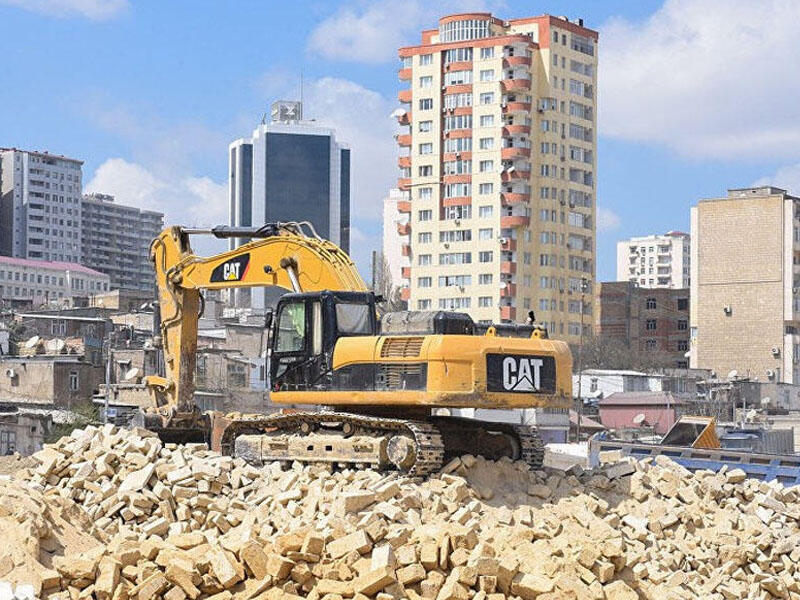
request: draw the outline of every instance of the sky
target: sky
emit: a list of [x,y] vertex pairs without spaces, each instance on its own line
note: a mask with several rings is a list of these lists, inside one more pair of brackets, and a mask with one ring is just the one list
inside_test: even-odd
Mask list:
[[[536,2],[501,0],[341,0],[249,1],[175,0],[0,0],[0,145],[47,151],[84,160],[84,190],[115,194],[119,203],[165,211],[167,224],[213,225],[227,222],[227,145],[235,139],[249,136],[273,100],[298,98],[302,72],[305,115],[337,130],[337,137],[352,146],[352,253],[363,275],[369,273],[370,250],[380,247],[382,199],[397,179],[394,110],[398,108],[397,47],[418,43],[421,29],[434,28],[440,15],[483,9],[505,19],[548,13],[583,18],[587,26],[600,31],[598,80],[597,279],[615,279],[615,243],[624,237],[689,229],[689,209],[699,198],[723,195],[728,188],[770,183],[800,194],[800,53],[794,28],[800,20],[800,2],[793,0],[555,0]],[[197,251],[221,251],[222,246],[202,244]]]

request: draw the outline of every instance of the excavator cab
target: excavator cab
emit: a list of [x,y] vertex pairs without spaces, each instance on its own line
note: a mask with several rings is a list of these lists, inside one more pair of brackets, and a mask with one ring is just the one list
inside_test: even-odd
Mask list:
[[324,389],[330,386],[332,357],[336,341],[341,337],[377,335],[378,331],[374,294],[370,292],[324,291],[311,293],[290,293],[283,296],[278,303],[271,326],[270,365],[270,381],[272,391],[298,391]]

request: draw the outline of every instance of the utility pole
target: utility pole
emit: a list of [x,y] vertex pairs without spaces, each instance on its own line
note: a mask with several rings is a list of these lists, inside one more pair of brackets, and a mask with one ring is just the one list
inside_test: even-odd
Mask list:
[[111,390],[110,386],[111,384],[112,360],[113,355],[112,346],[112,335],[110,331],[106,339],[107,347],[105,378],[104,410],[104,423],[108,423],[109,406]]
[[581,431],[583,407],[582,390],[582,351],[584,327],[584,321],[583,317],[584,313],[585,294],[587,290],[588,284],[586,277],[581,277],[580,319],[580,329],[578,353],[578,404],[577,427],[577,437],[576,441],[580,444],[581,436]]

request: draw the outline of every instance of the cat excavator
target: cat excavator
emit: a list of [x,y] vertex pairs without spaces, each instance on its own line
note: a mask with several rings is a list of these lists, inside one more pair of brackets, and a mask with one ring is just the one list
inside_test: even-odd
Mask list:
[[[470,453],[496,459],[505,456],[538,467],[543,463],[543,444],[535,428],[521,423],[491,422],[451,415],[455,409],[520,409],[538,407],[568,410],[571,403],[571,355],[566,342],[549,339],[545,328],[533,324],[482,326],[463,313],[439,311],[402,311],[378,315],[376,295],[367,288],[349,255],[333,243],[318,236],[309,223],[290,222],[248,228],[220,226],[211,229],[167,228],[151,244],[160,308],[160,341],[164,357],[164,376],[146,377],[151,406],[138,416],[138,423],[173,441],[209,434],[210,416],[201,412],[193,401],[199,318],[203,307],[202,291],[276,286],[287,290],[266,324],[270,332],[267,356],[271,404],[295,410],[237,417],[227,425],[221,438],[221,450],[258,465],[270,461],[323,462],[341,466],[399,470],[420,476],[439,469],[450,457]],[[241,246],[208,258],[195,255],[188,240],[191,235],[210,235],[222,239],[237,238]]]

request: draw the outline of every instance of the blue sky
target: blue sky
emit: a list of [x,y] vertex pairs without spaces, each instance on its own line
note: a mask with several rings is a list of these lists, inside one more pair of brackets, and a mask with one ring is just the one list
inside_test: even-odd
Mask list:
[[398,89],[396,47],[417,42],[421,28],[433,28],[439,15],[476,8],[487,9],[506,19],[547,12],[583,18],[588,26],[600,30],[598,192],[598,279],[614,279],[614,242],[622,237],[688,228],[688,209],[698,198],[722,194],[726,188],[771,181],[800,193],[800,55],[793,28],[800,19],[800,3],[783,0],[608,0],[532,2],[494,1],[323,1],[265,2],[94,0],[0,0],[0,145],[45,150],[84,159],[84,187],[116,194],[119,201],[164,210],[169,221],[190,224],[213,224],[226,221],[227,143],[250,133],[273,99],[297,96],[300,70],[305,78],[306,115],[333,126],[353,148],[354,257],[366,274],[370,249],[380,241],[381,198],[396,179],[395,127],[390,118]]

